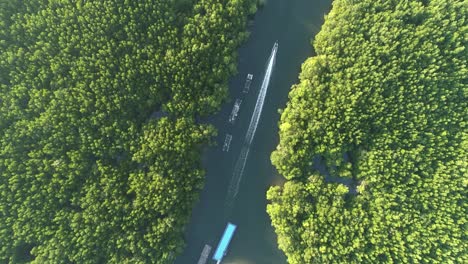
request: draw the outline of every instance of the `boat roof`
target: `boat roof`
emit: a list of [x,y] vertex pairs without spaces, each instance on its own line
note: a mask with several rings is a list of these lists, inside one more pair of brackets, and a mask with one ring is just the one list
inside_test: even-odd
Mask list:
[[233,236],[237,226],[231,223],[228,223],[226,227],[223,235],[213,256],[213,260],[219,261],[222,259]]

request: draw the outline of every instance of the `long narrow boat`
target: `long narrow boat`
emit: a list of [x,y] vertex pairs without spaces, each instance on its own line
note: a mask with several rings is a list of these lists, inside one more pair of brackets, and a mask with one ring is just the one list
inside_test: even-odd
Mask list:
[[206,264],[207,260],[209,256],[209,254],[211,251],[211,246],[207,244],[204,247],[204,248],[198,261],[197,264]]
[[250,88],[251,83],[253,79],[253,74],[248,74],[244,85],[243,93],[248,93]]
[[222,151],[226,152],[230,151],[229,150],[232,138],[232,135],[230,134],[226,134],[225,140],[223,146]]
[[217,261],[217,264],[221,263],[222,259],[226,255],[228,246],[229,246],[231,240],[237,227],[237,226],[231,223],[228,223],[226,227],[223,235],[212,258],[213,260]]
[[229,118],[229,122],[233,125],[237,117],[242,101],[241,99],[236,99],[236,100],[230,115]]

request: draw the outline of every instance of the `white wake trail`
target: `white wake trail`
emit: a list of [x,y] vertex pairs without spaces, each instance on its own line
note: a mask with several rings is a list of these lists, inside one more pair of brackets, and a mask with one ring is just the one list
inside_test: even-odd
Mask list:
[[273,47],[268,63],[265,74],[252,116],[250,122],[242,148],[241,152],[237,161],[234,168],[233,175],[230,182],[228,191],[226,199],[226,208],[229,212],[237,195],[250,149],[250,146],[253,140],[261,115],[266,95],[275,63],[277,50],[278,50],[278,43],[276,42]]

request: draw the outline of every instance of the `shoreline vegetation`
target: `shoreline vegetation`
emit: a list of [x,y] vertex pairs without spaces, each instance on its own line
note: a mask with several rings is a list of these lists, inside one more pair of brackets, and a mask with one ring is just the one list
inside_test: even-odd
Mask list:
[[183,233],[193,206],[204,183],[204,172],[200,164],[201,148],[209,144],[216,131],[212,125],[196,123],[195,118],[215,113],[228,96],[227,79],[236,72],[236,49],[247,38],[246,19],[256,11],[256,2],[247,0],[219,0],[71,1],[12,0],[0,2],[0,263],[171,263],[184,248]]
[[468,22],[466,1],[437,0],[407,1],[335,0],[322,28],[313,43],[316,54],[303,64],[299,83],[291,88],[288,105],[282,112],[280,126],[280,142],[271,157],[272,163],[288,181],[282,186],[271,187],[267,194],[269,202],[267,209],[278,237],[279,248],[284,251],[290,264],[319,263],[468,263],[467,234],[467,159],[468,142],[467,127],[468,105],[467,94]]

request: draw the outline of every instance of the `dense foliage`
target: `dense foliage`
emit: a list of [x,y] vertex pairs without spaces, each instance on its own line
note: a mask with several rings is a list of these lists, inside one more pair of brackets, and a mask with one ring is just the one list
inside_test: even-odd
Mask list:
[[279,246],[286,254],[290,263],[468,263],[467,215],[468,105],[467,94],[468,22],[466,1],[441,0],[384,1],[364,0],[335,0],[332,9],[314,43],[316,55],[303,64],[300,83],[292,87],[289,104],[282,114],[280,125],[280,143],[272,156],[272,162],[288,180],[284,187],[272,187],[267,195],[271,203],[267,209],[277,233]]
[[251,0],[145,0],[139,1],[117,0],[73,1],[53,0],[0,0],[0,263],[69,263],[170,263],[183,247],[182,233],[192,206],[203,183],[203,174],[199,162],[200,148],[216,133],[212,127],[194,122],[196,117],[216,111],[227,94],[227,77],[235,71],[235,49],[246,36],[244,29],[248,13],[256,8]]

